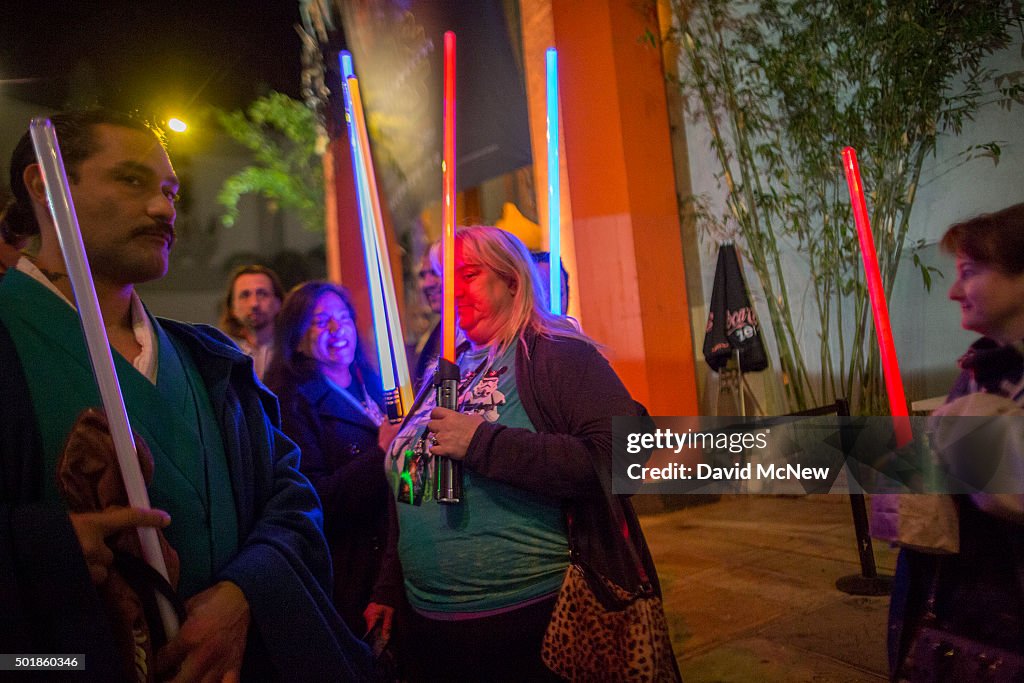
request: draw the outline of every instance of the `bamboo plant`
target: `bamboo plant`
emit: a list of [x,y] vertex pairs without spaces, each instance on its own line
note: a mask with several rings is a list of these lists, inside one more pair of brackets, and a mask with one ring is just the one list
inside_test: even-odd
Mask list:
[[[885,413],[886,402],[848,196],[842,174],[840,151],[846,144],[858,148],[881,270],[887,295],[891,293],[900,264],[909,253],[927,288],[934,270],[921,261],[908,237],[910,218],[925,161],[935,152],[938,135],[956,135],[982,106],[1024,103],[1023,72],[996,73],[983,58],[1008,46],[1024,27],[1018,0],[973,1],[877,0],[670,0],[672,24],[664,39],[676,42],[680,56],[679,80],[690,114],[708,127],[726,214],[714,216],[705,202],[696,201],[698,222],[732,226],[764,292],[790,410],[800,410],[848,396],[859,413]],[[818,348],[808,347],[796,324],[809,304],[818,325]],[[996,141],[963,150],[961,159],[984,155],[998,162],[1000,147]]]

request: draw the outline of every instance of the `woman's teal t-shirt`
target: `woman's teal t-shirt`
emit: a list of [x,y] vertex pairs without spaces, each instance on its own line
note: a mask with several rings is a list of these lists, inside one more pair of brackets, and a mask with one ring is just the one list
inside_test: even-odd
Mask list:
[[[568,563],[568,545],[560,501],[481,476],[464,466],[464,496],[459,504],[438,504],[434,499],[433,463],[425,427],[436,401],[431,395],[402,428],[389,451],[388,472],[398,503],[400,530],[399,550],[409,601],[420,612],[439,613],[451,618],[480,616],[484,613],[504,611],[557,592]],[[488,364],[487,349],[465,352],[459,359],[460,375],[459,412],[481,415],[487,421],[536,431],[520,402],[515,383],[515,346]],[[502,453],[491,453],[489,457],[500,458]]]

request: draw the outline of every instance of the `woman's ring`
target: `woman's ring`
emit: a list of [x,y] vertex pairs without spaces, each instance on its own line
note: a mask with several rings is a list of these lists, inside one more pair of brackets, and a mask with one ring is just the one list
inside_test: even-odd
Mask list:
[[436,446],[438,444],[438,440],[437,439],[436,434],[432,434],[430,438],[430,442],[432,446]]

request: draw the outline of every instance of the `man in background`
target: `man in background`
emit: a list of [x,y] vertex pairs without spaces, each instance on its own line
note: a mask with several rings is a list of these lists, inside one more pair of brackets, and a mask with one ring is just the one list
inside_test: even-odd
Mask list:
[[273,270],[261,265],[244,265],[235,269],[229,279],[221,319],[221,329],[233,339],[243,351],[253,358],[256,375],[262,380],[271,357],[276,318],[283,302],[284,294],[279,278]]
[[[550,280],[550,253],[546,251],[541,251],[537,252],[531,252],[531,256],[539,273],[544,290],[543,295],[547,304],[546,308],[550,308],[550,296],[548,291]],[[569,302],[569,277],[564,265],[560,263],[561,309],[561,315],[566,315],[568,310]]]

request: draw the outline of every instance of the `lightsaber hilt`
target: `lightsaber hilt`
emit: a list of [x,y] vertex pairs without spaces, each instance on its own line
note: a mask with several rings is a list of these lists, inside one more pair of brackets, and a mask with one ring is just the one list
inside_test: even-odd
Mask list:
[[[437,459],[435,499],[438,503],[453,504],[460,503],[463,495],[463,482],[462,461],[439,455]],[[441,357],[435,377],[436,397],[436,406],[453,410],[457,410],[457,399],[459,376],[459,367],[451,361]]]
[[398,424],[404,419],[405,412],[400,388],[396,387],[384,392],[384,401],[388,419],[391,424]]

